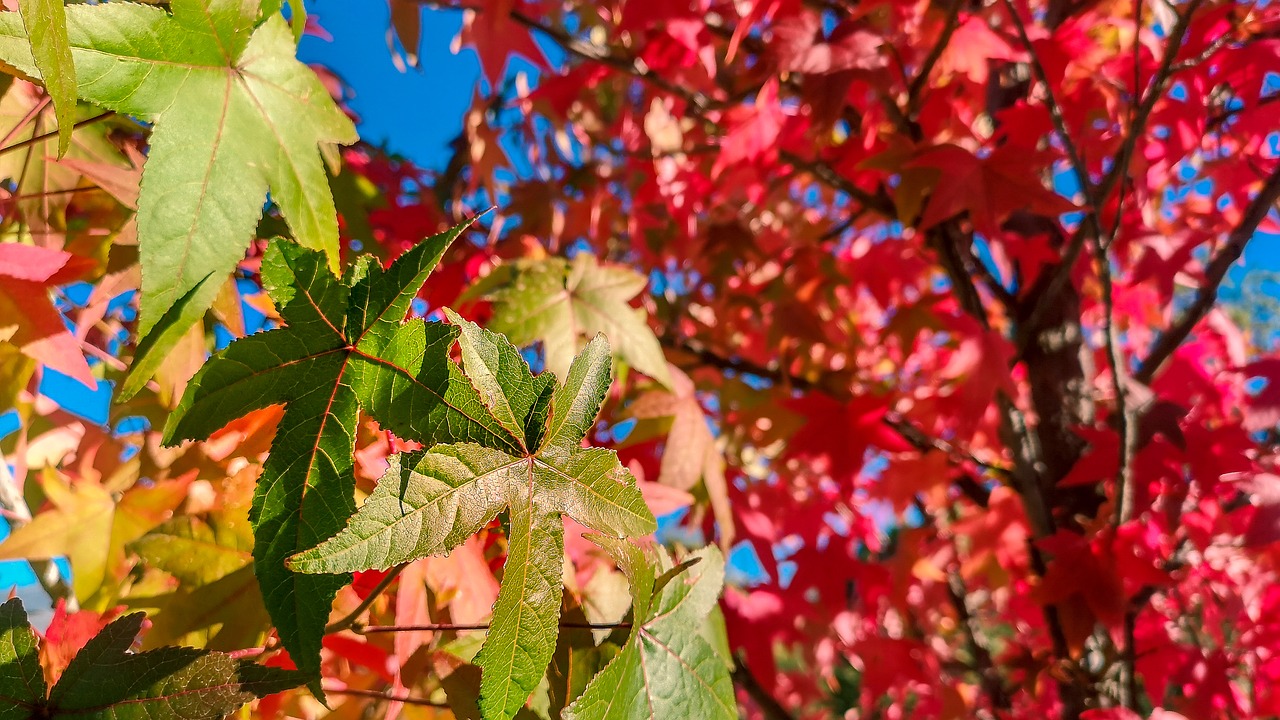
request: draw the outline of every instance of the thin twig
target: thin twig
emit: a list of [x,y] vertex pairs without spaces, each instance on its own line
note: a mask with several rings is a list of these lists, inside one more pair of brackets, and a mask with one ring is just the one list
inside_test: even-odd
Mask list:
[[449,708],[448,703],[435,701],[420,697],[396,695],[388,691],[379,691],[349,688],[338,688],[324,687],[325,694],[373,698],[410,705],[443,708]]
[[[58,135],[58,131],[54,130],[11,145],[0,147],[0,156],[10,152],[42,142]],[[78,122],[73,125],[73,129],[77,129],[87,125],[95,123],[108,118],[114,116],[114,112],[108,111]]]
[[1191,0],[1185,12],[1181,14],[1170,33],[1161,62],[1145,94],[1138,88],[1134,88],[1134,100],[1140,104],[1110,171],[1098,185],[1096,196],[1099,202],[1104,202],[1112,190],[1127,174],[1138,140],[1145,135],[1145,128],[1155,105],[1163,94],[1164,87],[1175,71],[1175,59],[1184,41],[1192,18],[1204,0]]
[[[803,391],[817,391],[839,400],[847,400],[850,394],[849,387],[823,378],[816,380],[790,374],[775,366],[760,365],[744,359],[727,357],[692,341],[660,336],[659,342],[669,348],[695,356],[698,361],[716,368],[764,378],[780,385]],[[1006,479],[1012,472],[1010,468],[982,460],[966,449],[944,440],[930,437],[898,412],[888,412],[880,421],[919,451],[941,451],[958,464],[971,464],[986,473]],[[985,507],[989,491],[974,482],[971,487],[960,486],[975,503]]]
[[931,48],[916,75],[911,81],[908,92],[906,116],[913,117],[915,113],[921,94],[925,88],[932,71],[944,53],[953,35],[959,24],[959,12],[964,0],[951,0],[947,12],[947,16],[943,30],[937,41]]
[[1044,90],[1044,100],[1056,133],[1067,155],[1081,190],[1089,207],[1088,211],[1095,224],[1095,230],[1100,229],[1100,209],[1082,156],[1068,130],[1064,113],[1055,96],[1046,71],[1039,59],[1022,18],[1010,0],[1003,0],[1020,40],[1028,52],[1029,64],[1036,79]]
[[105,189],[99,186],[84,186],[73,188],[32,193],[13,195],[6,197],[0,197],[0,202],[13,202],[46,197],[50,197],[88,192],[105,192]]
[[325,627],[324,634],[336,633],[354,627],[359,616],[373,604],[377,599],[391,584],[407,566],[409,563],[402,563],[389,571],[370,592],[359,605],[346,615]]
[[41,113],[51,100],[47,94],[28,111],[26,115],[17,122],[6,134],[0,141],[0,147],[4,147]]

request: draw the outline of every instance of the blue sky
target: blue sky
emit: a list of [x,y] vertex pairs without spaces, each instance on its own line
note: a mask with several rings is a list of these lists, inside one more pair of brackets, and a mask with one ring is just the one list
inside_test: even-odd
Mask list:
[[329,41],[313,36],[304,37],[298,52],[302,60],[327,66],[350,84],[356,93],[350,105],[362,120],[359,129],[362,139],[400,153],[425,166],[441,170],[448,159],[446,144],[460,132],[464,115],[480,73],[479,62],[469,49],[454,56],[450,49],[461,24],[462,12],[424,10],[419,69],[399,72],[393,64],[386,40],[389,23],[389,7],[381,0],[350,2],[343,0],[320,0],[307,3],[310,12],[333,38]]

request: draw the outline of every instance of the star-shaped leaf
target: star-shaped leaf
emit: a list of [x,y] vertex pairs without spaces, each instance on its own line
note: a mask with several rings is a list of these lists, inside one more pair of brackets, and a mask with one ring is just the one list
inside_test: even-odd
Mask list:
[[256,490],[250,517],[254,527],[255,568],[267,608],[286,647],[301,670],[318,672],[320,640],[334,594],[345,582],[344,578],[296,575],[283,566],[285,559],[339,532],[354,509],[353,441],[361,403],[383,427],[400,437],[430,444],[461,439],[518,453],[524,440],[498,424],[448,356],[458,329],[440,323],[402,322],[412,299],[451,242],[463,231],[466,223],[422,242],[384,270],[367,256],[351,266],[344,281],[329,272],[323,255],[280,240],[270,246],[263,260],[262,280],[288,326],[239,339],[210,359],[191,382],[165,428],[165,442],[206,438],[230,421],[270,404],[287,404]]
[[476,661],[483,671],[479,704],[485,718],[513,718],[541,680],[555,647],[562,586],[564,514],[601,533],[629,537],[651,532],[657,527],[630,473],[622,467],[613,451],[580,445],[595,419],[611,382],[611,358],[607,340],[597,335],[574,361],[563,385],[555,388],[552,374],[533,375],[516,349],[503,338],[447,312],[461,328],[462,367],[495,418],[511,431],[510,422],[522,427],[526,445],[518,451],[493,449],[470,443],[456,443],[392,457],[390,469],[344,531],[323,544],[291,559],[290,566],[303,573],[336,573],[390,566],[421,557],[449,552],[505,509],[509,512],[508,556],[488,638]]
[[564,711],[564,720],[656,720],[662,718],[682,717],[732,720],[738,717],[732,681],[725,660],[698,631],[715,605],[723,583],[724,562],[718,548],[709,546],[692,555],[692,561],[676,566],[660,545],[647,552],[627,541],[598,536],[590,538],[613,556],[631,584],[633,599],[633,623],[630,638],[616,658],[592,680],[580,697]]
[[605,334],[618,356],[637,369],[669,387],[671,380],[661,346],[646,321],[644,311],[630,306],[628,302],[643,290],[647,282],[646,278],[627,267],[599,264],[591,254],[581,253],[570,260],[555,257],[538,260],[525,260],[502,266],[471,288],[466,295],[486,297],[493,303],[493,314],[487,328],[506,335],[518,347],[542,341],[547,369],[561,376],[567,371],[574,356],[588,339],[598,333]]
[[[142,338],[130,377],[120,391],[126,398],[142,387],[169,350],[204,313],[252,239],[268,188],[300,244],[329,253],[331,266],[336,268],[338,231],[334,207],[318,146],[357,140],[352,123],[333,102],[313,72],[295,58],[294,35],[278,13],[263,17],[258,0],[173,0],[171,11],[131,2],[66,7],[67,30],[82,100],[154,123],[137,211],[143,280],[138,334]],[[42,76],[20,20],[14,15],[0,14],[0,59],[30,78]]]
[[79,651],[46,697],[46,686],[38,663],[35,639],[19,600],[13,599],[0,606],[0,720],[53,720],[61,718],[101,718],[105,720],[221,720],[255,698],[295,687],[301,679],[297,673],[252,664],[229,655],[182,647],[170,647],[139,653],[129,653],[145,617],[139,612],[113,621]]

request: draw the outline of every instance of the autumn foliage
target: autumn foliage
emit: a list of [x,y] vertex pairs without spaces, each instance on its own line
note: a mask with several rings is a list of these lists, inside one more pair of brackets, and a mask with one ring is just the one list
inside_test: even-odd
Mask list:
[[[0,499],[14,528],[0,557],[31,559],[59,606],[38,653],[51,684],[83,644],[127,610],[148,612],[141,648],[186,644],[275,667],[319,671],[313,686],[269,696],[250,706],[259,717],[496,717],[474,663],[520,540],[516,503],[431,557],[390,552],[350,579],[296,580],[307,549],[340,530],[355,508],[399,499],[379,479],[404,458],[465,457],[455,415],[381,415],[366,398],[350,401],[342,515],[294,548],[261,550],[261,483],[278,465],[290,411],[275,404],[167,438],[209,438],[166,447],[163,428],[211,421],[185,415],[217,372],[207,354],[266,327],[279,339],[311,318],[271,273],[350,268],[362,251],[378,261],[307,287],[357,287],[398,258],[417,263],[427,237],[476,218],[416,293],[409,315],[451,328],[437,368],[465,368],[515,458],[539,459],[549,381],[518,377],[528,403],[500,418],[469,356],[481,327],[507,337],[533,369],[563,380],[605,335],[616,367],[597,420],[553,452],[616,452],[670,552],[595,539],[566,511],[560,632],[546,677],[521,712],[548,718],[591,712],[586,680],[614,658],[639,658],[640,639],[697,635],[662,629],[663,572],[686,571],[702,621],[698,652],[725,660],[740,713],[751,718],[1060,718],[1088,720],[1207,720],[1280,717],[1280,354],[1248,303],[1220,300],[1219,289],[1240,284],[1242,254],[1267,252],[1280,192],[1280,7],[1268,2],[706,0],[434,3],[389,0],[394,55],[366,61],[416,65],[421,24],[462,15],[459,47],[476,52],[483,72],[447,166],[438,172],[352,139],[342,118],[309,101],[249,112],[235,131],[257,133],[287,111],[310,122],[302,135],[256,145],[293,163],[210,156],[256,174],[245,217],[168,214],[146,178],[172,147],[156,140],[199,121],[84,80],[66,108],[55,87],[16,79],[0,100],[0,175],[9,178],[0,214],[0,404],[16,408],[20,427],[1,441],[7,464]],[[289,30],[269,2],[243,17],[254,38],[238,57],[343,100],[342,79],[262,62],[257,43],[287,50]],[[208,236],[218,242],[215,274],[148,279],[169,267],[164,242]],[[338,593],[312,632],[279,621],[280,582]],[[105,424],[73,415],[48,380],[120,386]],[[334,351],[359,363],[395,351],[334,326]],[[46,66],[14,60],[11,32],[0,22],[0,59],[30,81]],[[291,176],[327,173],[330,191],[280,192]],[[715,543],[728,559],[717,611],[711,579]],[[54,109],[80,123],[60,149]],[[267,187],[274,195],[251,237],[250,226]],[[175,0],[171,23],[200,2]],[[72,577],[59,577],[53,557],[69,557]],[[652,704],[625,717],[663,717]],[[395,316],[387,337],[409,334]]]

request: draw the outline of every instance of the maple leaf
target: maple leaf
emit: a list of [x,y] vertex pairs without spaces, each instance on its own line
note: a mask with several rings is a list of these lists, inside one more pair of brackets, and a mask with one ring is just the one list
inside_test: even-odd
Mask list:
[[[387,36],[388,47],[392,54],[393,61],[402,72],[405,65],[412,68],[418,68],[418,58],[421,42],[421,25],[423,8],[420,4],[406,0],[388,0],[390,15],[391,30]],[[404,52],[403,60],[395,50],[392,35],[392,31]]]
[[72,612],[67,612],[65,600],[60,598],[55,605],[52,617],[44,631],[39,650],[40,663],[47,684],[55,684],[73,658],[88,641],[119,616],[124,607],[115,608],[102,613],[82,609]]
[[[71,51],[80,79],[80,99],[154,123],[137,212],[143,274],[138,349],[130,375],[119,391],[124,399],[138,391],[189,327],[202,317],[251,241],[269,188],[298,242],[329,254],[332,268],[338,260],[338,232],[335,209],[317,144],[354,142],[357,138],[351,121],[339,110],[312,71],[294,58],[294,39],[284,19],[276,13],[261,19],[259,4],[234,0],[174,0],[171,11],[138,4],[73,5],[66,10]],[[27,77],[41,76],[18,19],[0,14],[0,58]]]
[[863,466],[868,448],[873,447],[890,452],[910,451],[914,448],[883,421],[891,410],[891,399],[869,394],[859,395],[845,404],[816,392],[786,401],[785,407],[804,418],[804,425],[796,432],[787,448],[787,456],[805,460],[814,471],[842,482],[852,478]]
[[268,405],[287,404],[255,493],[250,517],[254,527],[254,565],[268,609],[283,643],[301,670],[318,672],[320,639],[334,594],[346,582],[343,578],[296,575],[284,567],[283,560],[335,534],[354,510],[354,440],[360,402],[382,426],[401,437],[429,444],[445,440],[469,440],[514,451],[523,447],[523,435],[513,433],[493,418],[447,355],[458,330],[439,323],[402,322],[412,299],[451,242],[470,224],[465,223],[422,242],[383,271],[370,255],[353,264],[342,281],[328,271],[323,255],[280,240],[269,246],[262,265],[263,280],[287,327],[238,339],[211,359],[191,381],[165,428],[164,442],[206,438],[231,420]]
[[524,260],[500,266],[469,289],[464,298],[484,297],[492,302],[492,316],[488,324],[489,330],[506,335],[517,346],[542,341],[546,368],[562,378],[567,372],[575,354],[592,335],[599,333],[606,335],[616,354],[633,367],[669,387],[671,381],[662,348],[646,322],[643,310],[633,308],[627,303],[643,290],[647,282],[645,277],[626,267],[599,264],[591,254],[581,253],[569,261],[556,257],[534,260]]
[[79,343],[69,331],[48,295],[51,288],[80,278],[93,268],[96,263],[62,251],[11,243],[0,244],[0,319],[0,339],[13,345],[29,358],[72,378],[92,389],[96,388],[96,381],[80,349]]
[[661,546],[644,550],[625,540],[596,536],[590,538],[608,552],[626,575],[633,595],[631,636],[618,655],[587,686],[562,715],[567,720],[601,720],[613,718],[648,718],[652,720],[683,716],[702,718],[738,718],[737,704],[727,662],[697,630],[715,607],[723,582],[723,560],[718,549],[711,545],[690,556],[688,561],[677,566]]
[[494,418],[510,429],[522,430],[527,442],[516,451],[495,450],[470,443],[439,445],[430,450],[394,456],[387,474],[340,534],[288,561],[299,572],[336,573],[391,566],[425,556],[446,553],[485,526],[505,508],[509,514],[507,561],[488,637],[475,662],[483,669],[479,704],[485,718],[513,718],[543,676],[554,649],[561,598],[563,559],[563,513],[599,532],[621,535],[642,535],[657,528],[630,473],[621,466],[614,451],[582,447],[610,385],[610,350],[604,338],[597,335],[574,361],[563,385],[556,387],[551,373],[534,376],[513,344],[449,312],[450,319],[461,326],[462,366]]
[[142,626],[144,616],[138,612],[110,623],[77,653],[52,689],[48,690],[38,662],[35,638],[19,600],[13,598],[0,606],[0,675],[0,719],[23,720],[98,717],[120,720],[220,720],[255,698],[295,687],[301,678],[295,673],[237,660],[229,655],[173,646],[140,653],[129,652]]
[[745,163],[769,164],[777,160],[783,127],[787,117],[785,109],[778,100],[779,84],[771,80],[762,87],[752,107],[735,107],[727,113],[725,124],[727,128],[711,174],[716,177]]
[[1264,430],[1273,427],[1280,422],[1280,358],[1262,358],[1239,368],[1240,375],[1253,382],[1260,382],[1260,388],[1248,395],[1242,412],[1244,417],[1243,425],[1247,430],[1254,431]]
[[941,73],[965,75],[972,82],[982,86],[987,82],[992,60],[1023,61],[1027,53],[1016,49],[1003,37],[992,30],[990,20],[975,14],[968,14],[957,25],[939,58],[938,67]]

